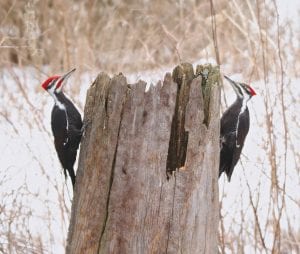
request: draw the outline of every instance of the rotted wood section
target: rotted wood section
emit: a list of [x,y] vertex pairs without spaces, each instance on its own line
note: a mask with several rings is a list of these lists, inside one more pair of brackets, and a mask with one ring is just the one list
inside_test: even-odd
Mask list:
[[219,158],[219,70],[209,65],[198,66],[195,74],[192,65],[186,63],[176,67],[172,74],[167,73],[163,81],[153,86],[146,92],[146,84],[142,81],[135,84],[128,84],[122,73],[111,78],[106,73],[101,73],[89,89],[86,100],[84,120],[88,125],[82,141],[67,246],[67,254],[95,253],[122,253],[217,253],[218,215],[218,187],[217,183]]

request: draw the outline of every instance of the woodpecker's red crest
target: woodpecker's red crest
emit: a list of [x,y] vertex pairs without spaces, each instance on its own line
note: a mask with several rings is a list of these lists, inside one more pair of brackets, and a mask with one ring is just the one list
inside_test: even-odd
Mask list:
[[61,77],[59,76],[53,76],[51,77],[50,77],[46,80],[43,82],[42,86],[45,90],[49,89],[52,85],[52,81],[53,83],[54,84],[57,79]]

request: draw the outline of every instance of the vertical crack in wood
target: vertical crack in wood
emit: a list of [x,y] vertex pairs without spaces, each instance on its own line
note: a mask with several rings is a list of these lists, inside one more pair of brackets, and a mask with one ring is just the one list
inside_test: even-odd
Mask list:
[[166,253],[168,253],[169,241],[170,240],[171,226],[173,221],[174,213],[175,198],[176,186],[176,176],[175,174],[175,179],[173,191],[172,204],[171,217],[169,221],[168,229],[168,233],[166,247]]
[[[97,253],[100,253],[100,251],[102,239],[104,235],[109,215],[109,206],[111,190],[113,182],[115,170],[115,165],[118,149],[119,142],[119,138],[121,127],[123,116],[124,110],[124,106],[127,99],[130,88],[131,87],[127,86],[127,90],[124,98],[122,103],[122,107],[121,111],[120,118],[117,135],[117,140],[112,163],[112,167],[111,171],[109,187],[106,203],[105,212],[105,217],[103,226],[101,232],[98,249]],[[108,117],[107,114],[107,103],[108,97],[107,95],[105,103],[106,117]]]
[[[207,219],[205,222],[204,228],[205,226],[205,230],[204,233],[205,231],[204,236],[205,239],[204,244],[204,249],[203,253],[206,253],[206,249],[207,237]],[[207,213],[206,214],[207,216]]]
[[160,189],[159,201],[157,213],[157,221],[158,221],[160,214],[161,205],[162,201],[162,197],[163,185],[164,185],[162,182]]
[[167,179],[169,179],[173,172],[182,167],[184,167],[186,159],[186,154],[188,142],[188,133],[185,129],[185,116],[186,108],[189,99],[190,85],[194,77],[194,73],[192,65],[188,63],[184,63],[174,68],[172,75],[173,80],[177,83],[177,93],[176,97],[175,110],[172,121],[168,152],[167,159],[166,171],[167,175]]

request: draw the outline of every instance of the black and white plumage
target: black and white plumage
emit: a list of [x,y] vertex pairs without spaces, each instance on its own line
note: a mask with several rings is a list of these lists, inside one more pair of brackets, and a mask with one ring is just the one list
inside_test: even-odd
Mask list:
[[250,121],[249,112],[247,105],[247,103],[251,98],[252,96],[256,95],[255,91],[248,85],[241,83],[236,82],[230,79],[226,76],[224,76],[229,82],[232,86],[237,96],[235,101],[224,113],[221,119],[220,138],[220,144],[221,148],[220,153],[219,178],[224,171],[228,177],[228,181],[230,181],[234,168],[238,161],[240,157],[241,152],[244,145],[244,142],[249,130]]
[[52,110],[51,119],[51,123],[52,131],[54,138],[54,142],[56,151],[63,168],[65,177],[67,177],[67,171],[71,179],[74,188],[75,182],[75,173],[73,168],[76,158],[78,148],[81,140],[83,125],[80,113],[78,111],[72,102],[66,97],[62,91],[62,89],[67,80],[75,70],[74,69],[62,76],[54,76],[47,79],[41,86],[54,98],[55,104]]

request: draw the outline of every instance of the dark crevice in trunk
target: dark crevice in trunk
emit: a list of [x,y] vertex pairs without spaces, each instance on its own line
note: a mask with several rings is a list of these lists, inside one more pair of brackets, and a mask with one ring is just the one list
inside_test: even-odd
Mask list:
[[166,253],[168,253],[169,242],[170,238],[171,228],[174,216],[174,209],[175,201],[176,185],[176,176],[175,174],[175,179],[174,183],[173,194],[172,204],[171,217],[168,223],[168,234],[166,246]]
[[184,167],[186,159],[186,154],[188,142],[188,137],[189,133],[185,129],[185,117],[186,107],[188,103],[189,99],[190,85],[194,77],[194,73],[192,64],[184,63],[174,69],[172,76],[173,80],[177,83],[177,94],[176,99],[175,110],[172,121],[168,152],[167,159],[166,171],[167,175],[167,179],[169,179],[173,172],[182,167]]

